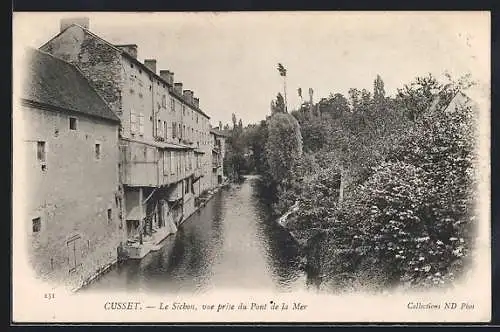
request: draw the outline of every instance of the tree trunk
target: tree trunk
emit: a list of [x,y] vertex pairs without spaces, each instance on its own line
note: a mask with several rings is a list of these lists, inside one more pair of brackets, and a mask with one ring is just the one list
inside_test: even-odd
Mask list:
[[343,167],[340,172],[340,180],[339,193],[339,197],[338,201],[340,204],[343,200],[344,196],[344,191],[346,179],[346,172]]

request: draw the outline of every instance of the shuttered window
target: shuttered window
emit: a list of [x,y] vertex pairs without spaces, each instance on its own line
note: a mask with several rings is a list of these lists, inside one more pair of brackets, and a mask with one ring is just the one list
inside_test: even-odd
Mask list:
[[145,114],[141,113],[139,115],[139,134],[142,135],[144,134],[144,115]]
[[132,112],[131,111],[130,122],[130,129],[132,134],[134,134],[138,132],[138,123],[137,114]]

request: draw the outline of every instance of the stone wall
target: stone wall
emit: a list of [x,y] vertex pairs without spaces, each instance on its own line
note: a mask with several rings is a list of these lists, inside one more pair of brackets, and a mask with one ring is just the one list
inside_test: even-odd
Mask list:
[[103,41],[77,26],[72,26],[40,48],[41,50],[60,58],[77,66],[99,93],[108,103],[116,114],[121,118],[122,112],[122,92],[124,84],[124,76],[120,51],[114,48],[109,44]]
[[[117,124],[87,117],[80,114],[69,114],[50,111],[24,106],[22,110],[24,119],[24,135],[25,163],[22,167],[25,175],[23,190],[25,218],[25,232],[27,238],[29,258],[35,271],[41,278],[74,287],[87,278],[100,268],[114,261],[119,243],[123,240],[123,225],[120,212],[122,199],[118,178]],[[45,163],[38,159],[37,146],[39,141],[45,142]],[[69,128],[69,116],[77,118],[76,131]],[[36,218],[40,218],[40,230],[34,231],[34,225]],[[100,156],[96,157],[95,144],[100,144]]]

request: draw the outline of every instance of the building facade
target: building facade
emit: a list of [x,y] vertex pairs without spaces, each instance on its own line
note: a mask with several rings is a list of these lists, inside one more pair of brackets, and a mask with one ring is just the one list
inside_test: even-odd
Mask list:
[[212,186],[211,175],[211,142],[209,116],[200,109],[199,99],[195,97],[193,91],[184,89],[182,82],[174,82],[174,73],[169,70],[157,70],[157,60],[147,59],[141,62],[137,59],[138,49],[136,44],[113,45],[90,31],[88,20],[81,19],[75,24],[67,20],[61,21],[61,32],[39,49],[75,65],[85,76],[106,101],[120,120],[119,143],[119,169],[121,189],[124,193],[123,212],[125,220],[125,236],[132,242],[141,242],[163,228],[175,228],[196,210],[195,197]]
[[29,49],[26,55],[27,76],[21,95],[21,114],[23,121],[24,161],[23,210],[29,215],[25,218],[29,247],[29,257],[36,273],[46,280],[61,280],[71,286],[77,286],[103,266],[116,260],[117,248],[123,239],[123,223],[121,211],[122,195],[119,184],[118,161],[118,141],[119,119],[92,87],[77,68],[66,62],[40,51]]
[[224,132],[221,131],[221,128],[217,129],[215,128],[210,130],[211,138],[211,176],[211,186],[213,187],[222,184],[224,181],[224,174],[223,172],[224,168],[224,164],[226,144],[225,140],[227,136]]

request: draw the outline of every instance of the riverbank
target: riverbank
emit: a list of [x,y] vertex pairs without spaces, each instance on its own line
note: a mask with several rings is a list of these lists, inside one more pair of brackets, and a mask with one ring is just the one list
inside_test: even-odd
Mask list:
[[[104,265],[87,278],[79,285],[71,290],[74,294],[75,293],[87,287],[88,287],[108,272],[115,266],[133,258],[129,258],[118,260],[116,257],[114,260]],[[143,252],[141,259],[145,257],[150,253],[158,250],[164,241],[177,232],[165,231],[157,231],[152,239],[145,243],[141,249]],[[204,208],[211,199],[221,190],[231,184],[225,182],[213,189],[208,191],[206,197],[199,197],[199,203],[192,212],[180,221],[179,227],[189,219],[197,212]]]
[[240,288],[286,292],[307,288],[307,276],[300,267],[299,246],[289,235],[287,231],[276,223],[276,216],[272,214],[269,204],[260,195],[257,179],[253,176],[247,176],[243,182],[231,184],[230,188],[221,190],[201,209],[185,222],[176,235],[166,239],[161,249],[151,253],[141,260],[129,260],[118,265],[80,293],[84,294],[110,292],[126,293],[135,292],[184,296],[186,293],[199,294],[216,290],[236,289]]

